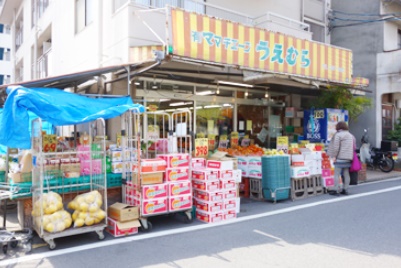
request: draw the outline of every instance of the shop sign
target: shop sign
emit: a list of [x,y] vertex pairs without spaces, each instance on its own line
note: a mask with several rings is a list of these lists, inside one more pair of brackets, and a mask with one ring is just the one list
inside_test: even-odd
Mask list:
[[250,144],[250,139],[248,138],[243,138],[241,142],[241,146],[244,147],[248,147]]
[[348,84],[352,83],[352,51],[347,49],[337,47],[313,41],[296,38],[292,36],[263,29],[243,25],[229,21],[210,17],[203,15],[176,9],[172,9],[173,54],[204,61],[243,66],[255,70],[263,70],[273,73],[295,75],[315,79],[321,79]]
[[278,151],[282,151],[287,154],[288,152],[288,144],[289,146],[288,136],[281,136],[277,137],[277,149]]

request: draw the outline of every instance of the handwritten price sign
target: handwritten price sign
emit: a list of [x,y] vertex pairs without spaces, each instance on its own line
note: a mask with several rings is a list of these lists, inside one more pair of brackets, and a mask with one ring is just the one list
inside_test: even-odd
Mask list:
[[231,148],[235,148],[234,149],[238,147],[239,140],[238,137],[235,137],[231,138]]
[[279,136],[281,137],[277,137],[277,150],[280,150],[287,154],[288,152],[288,147],[289,143],[288,136]]
[[208,154],[208,139],[206,138],[197,138],[199,139],[195,139],[195,155],[196,157],[200,157],[207,156]]

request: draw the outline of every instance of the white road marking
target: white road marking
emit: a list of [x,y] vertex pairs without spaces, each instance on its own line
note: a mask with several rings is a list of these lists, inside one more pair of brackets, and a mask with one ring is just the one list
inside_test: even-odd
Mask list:
[[206,224],[199,225],[168,230],[136,236],[137,235],[116,239],[85,245],[64,249],[34,254],[16,258],[0,261],[0,266],[4,266],[17,264],[29,261],[52,257],[92,249],[136,241],[152,238],[195,231],[210,228],[242,222],[290,212],[326,204],[340,202],[348,200],[394,191],[401,190],[401,185],[389,188],[363,193],[346,196],[342,196],[341,198],[333,198],[328,200],[324,200],[308,204],[301,205],[277,210],[253,215],[246,216],[216,223]]

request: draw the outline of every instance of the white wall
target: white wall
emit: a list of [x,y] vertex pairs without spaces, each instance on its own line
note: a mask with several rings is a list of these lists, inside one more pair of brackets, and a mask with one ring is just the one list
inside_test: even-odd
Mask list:
[[389,22],[385,22],[384,25],[384,34],[383,38],[384,44],[383,50],[385,51],[389,51],[394,50],[398,48],[398,43],[397,45],[398,39],[398,27],[396,24]]

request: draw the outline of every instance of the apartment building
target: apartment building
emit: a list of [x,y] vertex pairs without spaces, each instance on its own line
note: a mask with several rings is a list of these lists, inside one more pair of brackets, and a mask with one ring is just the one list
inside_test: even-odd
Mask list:
[[[301,110],[309,106],[315,97],[330,84],[341,85],[355,88],[366,86],[353,80],[352,51],[330,45],[327,16],[330,10],[330,0],[252,0],[247,2],[226,0],[108,0],[101,1],[89,0],[60,1],[50,0],[4,0],[0,12],[0,22],[11,26],[11,60],[14,64],[11,76],[14,83],[30,86],[52,86],[80,93],[114,94],[119,95],[131,94],[136,101],[165,110],[188,107],[194,110],[194,131],[214,131],[202,117],[197,115],[199,107],[213,106],[232,114],[228,120],[234,131],[258,133],[264,128],[268,129],[268,136],[272,138],[283,133],[285,124],[302,128],[302,117],[282,118],[285,107],[295,107]],[[215,130],[221,122],[214,120]],[[255,109],[250,119],[249,108]]]
[[352,130],[358,139],[362,136],[364,128],[369,128],[371,144],[380,147],[381,140],[385,139],[389,130],[393,129],[395,123],[400,116],[401,102],[401,22],[400,18],[401,12],[401,0],[360,0],[354,1],[332,0],[332,10],[329,16],[330,22],[330,31],[333,44],[352,49],[354,57],[353,62],[354,74],[368,78],[370,82],[369,89],[373,92],[367,94],[374,99],[374,107],[362,116],[358,122],[352,126]]
[[3,84],[9,84],[11,81],[11,72],[12,68],[11,55],[11,34],[10,27],[7,25],[0,24],[0,85]]

